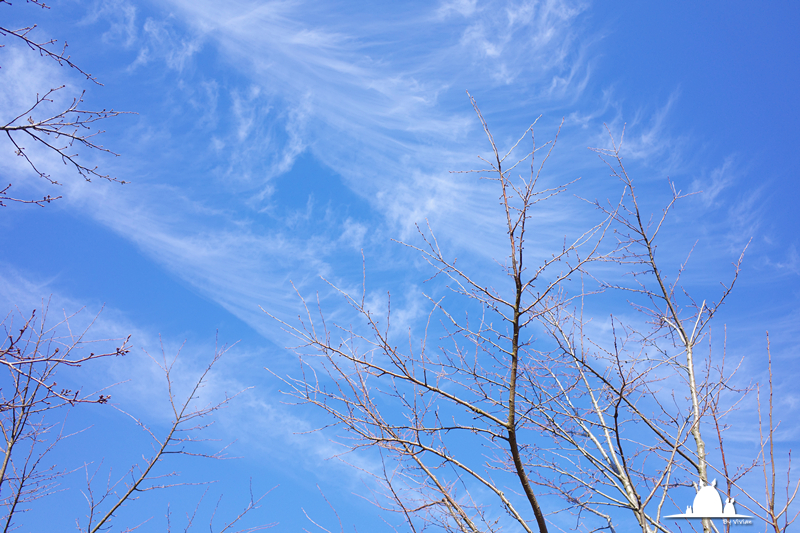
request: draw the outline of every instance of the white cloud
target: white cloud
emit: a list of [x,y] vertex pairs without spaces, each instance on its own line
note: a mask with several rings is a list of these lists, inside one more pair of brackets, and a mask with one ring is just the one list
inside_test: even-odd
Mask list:
[[[625,118],[620,107],[617,103],[618,112],[614,120],[609,122],[609,128],[615,133],[618,144],[624,127],[623,156],[643,161],[663,161],[665,153],[669,160],[669,152],[679,150],[679,140],[670,137],[667,132],[668,119],[671,110],[678,100],[680,92],[676,90],[672,92],[666,102],[654,111],[650,112],[644,109],[638,109],[632,119]],[[605,130],[599,134],[599,146],[606,148],[612,148],[608,134]]]
[[725,222],[727,226],[727,237],[730,253],[740,253],[748,242],[759,233],[764,214],[764,190],[762,186],[730,201]]
[[362,250],[364,243],[364,238],[367,232],[367,228],[365,225],[353,220],[352,218],[347,218],[344,224],[344,230],[340,236],[339,240],[349,247],[358,250]]
[[111,42],[121,40],[125,47],[130,47],[134,45],[138,37],[138,30],[136,22],[136,7],[125,0],[105,0],[96,2],[81,21],[82,25],[94,24],[103,18],[108,24],[108,28],[102,35],[103,42]]
[[446,18],[452,14],[457,13],[464,17],[471,17],[477,10],[477,0],[453,0],[442,2],[438,9],[436,11],[436,15],[441,18]]
[[170,20],[158,20],[148,17],[145,21],[142,28],[142,37],[139,52],[136,59],[128,68],[129,72],[158,59],[164,60],[168,67],[182,73],[193,57],[202,47],[203,43],[202,38],[194,36],[183,38],[179,37],[172,25]]
[[[215,354],[214,337],[183,339],[166,337],[134,323],[122,312],[96,302],[83,301],[56,291],[59,279],[38,279],[5,264],[0,271],[0,302],[6,310],[17,309],[0,321],[8,328],[18,327],[35,308],[38,321],[45,316],[57,342],[71,343],[69,336],[79,335],[88,329],[82,350],[98,353],[113,352],[129,334],[131,352],[124,356],[97,360],[59,373],[58,381],[66,387],[80,389],[85,393],[98,391],[111,396],[111,404],[139,419],[158,433],[160,428],[173,422],[165,373],[158,365],[171,364],[172,393],[178,402],[183,402]],[[195,394],[194,405],[201,407],[217,403],[240,392],[245,391],[216,416],[216,428],[205,429],[201,436],[216,441],[198,444],[216,449],[238,440],[234,455],[245,453],[249,462],[258,463],[258,456],[281,457],[298,461],[297,449],[303,450],[297,465],[323,478],[336,475],[330,469],[320,472],[320,465],[327,459],[342,452],[342,447],[332,442],[332,432],[320,432],[309,436],[300,434],[322,426],[285,403],[286,397],[277,388],[263,387],[256,392],[246,388],[267,378],[263,352],[252,353],[233,345],[215,366],[201,389]],[[375,469],[378,464],[363,454],[354,454],[349,459],[366,469]],[[277,370],[294,366],[284,354],[279,357],[270,357],[270,366]],[[139,431],[122,415],[107,424],[122,423],[122,427],[135,433]],[[68,316],[70,321],[57,325]]]
[[693,182],[691,188],[694,191],[702,191],[700,196],[703,203],[706,207],[713,205],[722,191],[730,186],[734,179],[732,168],[735,166],[735,158],[729,155],[718,168],[713,169],[708,177],[703,179],[697,177]]
[[800,275],[800,253],[798,253],[796,244],[792,243],[785,248],[784,258],[782,260],[774,261],[767,259],[767,263],[778,269],[794,274]]
[[265,115],[269,113],[271,108],[257,109],[254,103],[261,93],[261,89],[257,85],[252,85],[243,97],[238,91],[233,91],[231,95],[233,104],[232,109],[237,121],[237,130],[236,134],[239,142],[243,142],[251,133],[254,123],[257,117],[261,121],[265,121]]
[[[43,57],[23,46],[8,44],[0,49],[0,84],[4,88],[0,93],[0,123],[6,124],[20,116],[16,124],[28,120],[39,121],[57,116],[69,108],[77,98],[81,98],[80,77],[73,70],[60,67],[56,62]],[[40,179],[25,158],[16,154],[16,149],[4,134],[0,149],[0,165],[5,183],[13,183],[10,195],[19,198],[40,198],[46,195],[57,196],[63,194],[63,190],[44,179]],[[16,132],[11,135],[38,170],[60,184],[82,179],[72,165],[67,163],[52,150],[24,133]],[[93,168],[92,162],[98,154],[84,149],[77,143],[72,143],[69,154],[79,154],[81,164]],[[63,148],[69,144],[65,138],[56,139],[52,136],[41,135],[41,139],[48,140],[54,147]],[[80,108],[92,108],[84,104]],[[35,106],[34,111],[26,112]],[[42,101],[36,106],[37,99]]]
[[[157,411],[156,404],[144,401],[152,395],[136,393],[151,390],[154,383],[163,377],[141,354],[141,347],[152,349],[158,346],[158,337],[134,325],[117,310],[105,307],[101,302],[83,301],[72,296],[58,292],[56,288],[61,280],[57,277],[44,279],[20,271],[6,264],[0,275],[0,301],[4,309],[13,310],[10,318],[15,324],[19,318],[29,318],[32,311],[36,310],[37,323],[41,325],[41,320],[45,318],[46,330],[51,329],[54,336],[71,345],[70,338],[76,338],[86,331],[82,352],[111,353],[130,335],[132,352],[128,356],[96,360],[90,365],[84,365],[58,378],[66,383],[74,383],[87,393],[119,383],[131,383],[110,389],[113,399],[137,397],[145,411]],[[168,349],[176,347],[167,342]]]
[[306,149],[305,136],[305,129],[311,112],[310,107],[309,98],[304,98],[300,103],[289,110],[288,117],[285,128],[288,137],[279,159],[267,177],[268,179],[274,177],[279,176],[289,171],[292,167],[298,156]]
[[[39,57],[37,53],[15,43],[5,45],[0,50],[0,77],[4,89],[0,93],[0,123],[6,124],[35,104],[37,96],[42,97],[50,89],[54,89],[71,80],[69,72],[63,69],[54,61]],[[40,105],[32,116],[37,119],[61,110],[72,101],[74,89],[71,85],[48,96],[53,99],[53,103],[45,103]]]
[[[400,38],[393,18],[364,20],[358,15],[342,17],[334,11],[309,16],[306,4],[298,2],[240,2],[236,5],[175,1],[171,3],[180,15],[160,20],[149,16],[140,37],[141,65],[160,59],[170,68],[184,71],[202,43],[216,44],[221,57],[248,80],[243,89],[220,78],[187,85],[189,109],[200,112],[198,124],[215,129],[206,141],[224,156],[217,170],[227,182],[235,184],[243,204],[252,210],[233,216],[228,208],[211,207],[192,197],[194,190],[146,183],[123,192],[77,187],[70,190],[74,205],[137,244],[148,255],[269,337],[275,336],[256,307],[260,304],[280,314],[293,313],[297,303],[288,285],[289,277],[311,285],[317,275],[329,272],[328,257],[335,250],[360,248],[377,234],[414,238],[415,224],[429,219],[440,238],[485,258],[504,256],[505,247],[494,238],[501,216],[492,200],[497,192],[472,174],[447,174],[485,150],[485,138],[462,90],[465,84],[491,95],[496,83],[483,75],[492,62],[473,64],[477,57],[464,56],[460,37],[477,26],[475,20],[454,18],[445,22],[456,26],[434,46],[418,47],[420,37],[443,26],[428,10],[407,24],[410,33]],[[540,5],[497,2],[485,24],[486,35],[511,31],[511,37],[489,40],[509,69],[502,74],[539,84],[536,93],[547,94],[554,74],[565,73],[557,91],[569,95],[585,60],[583,53],[573,54],[576,38],[572,27],[584,6],[554,1]],[[306,151],[342,176],[344,183],[379,214],[370,220],[343,217],[324,230],[295,233],[292,218],[320,209],[311,204],[270,228],[252,214],[269,213],[275,181],[291,169],[299,156]],[[568,203],[554,203],[537,211],[539,245],[561,237],[579,223]],[[526,116],[521,123],[500,124],[495,131],[499,143],[525,127]],[[464,3],[461,10],[471,18],[477,11]],[[545,56],[541,64],[523,58]],[[231,132],[219,131],[228,119]],[[545,179],[562,181],[557,174]],[[155,142],[144,135],[140,142]]]

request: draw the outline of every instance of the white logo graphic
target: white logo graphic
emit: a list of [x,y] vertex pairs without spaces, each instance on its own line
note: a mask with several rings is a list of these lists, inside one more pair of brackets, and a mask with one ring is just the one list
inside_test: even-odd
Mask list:
[[687,506],[685,514],[677,514],[664,517],[666,519],[709,519],[713,518],[722,519],[746,519],[753,518],[750,516],[736,514],[733,498],[727,498],[724,507],[720,496],[716,488],[716,479],[709,486],[701,481],[699,487],[695,484],[697,492],[692,506]]

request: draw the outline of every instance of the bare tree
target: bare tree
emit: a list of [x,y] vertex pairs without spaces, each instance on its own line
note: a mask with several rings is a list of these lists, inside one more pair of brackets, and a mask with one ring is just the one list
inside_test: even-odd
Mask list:
[[[53,184],[59,185],[58,181],[42,170],[27,152],[27,143],[43,147],[57,155],[65,165],[71,167],[88,182],[94,177],[125,184],[121,180],[99,172],[97,166],[87,166],[78,159],[80,149],[89,149],[119,155],[97,143],[96,136],[104,132],[100,130],[91,131],[100,121],[126,113],[111,109],[89,110],[83,107],[85,90],[71,98],[71,103],[67,103],[62,107],[55,105],[54,97],[66,88],[62,84],[31,96],[29,103],[17,110],[9,110],[10,119],[4,124],[0,123],[0,131],[4,132],[16,155],[23,158],[36,174]],[[52,60],[77,72],[88,81],[97,85],[102,85],[96,78],[74,63],[67,53],[67,42],[60,47],[55,39],[46,40],[36,39],[33,35],[36,25],[32,24],[18,29],[0,26],[0,36],[20,42],[43,58]],[[0,189],[0,207],[7,201],[35,204],[40,206],[62,197],[46,195],[40,200],[20,199],[9,196],[12,183]],[[26,0],[44,9],[50,9],[42,0]],[[6,0],[0,0],[0,9],[8,8],[13,4]]]
[[[14,330],[13,315],[7,316],[3,323],[5,336],[0,347],[0,362],[8,375],[0,391],[0,427],[4,440],[4,455],[0,475],[0,505],[3,509],[2,532],[11,531],[21,520],[37,499],[51,497],[60,489],[60,478],[79,469],[48,463],[48,455],[68,437],[55,415],[79,404],[108,404],[111,396],[101,391],[87,393],[60,387],[56,379],[71,368],[86,372],[85,366],[103,358],[127,355],[129,339],[124,339],[116,349],[102,353],[88,352],[93,344],[108,345],[109,340],[87,340],[87,334],[97,317],[84,330],[73,333],[70,322],[76,315],[66,316],[56,325],[47,325],[48,305],[39,320],[34,313]],[[224,458],[224,449],[215,453],[203,452],[200,432],[210,424],[204,421],[239,395],[227,396],[218,402],[198,407],[196,400],[212,369],[228,349],[223,347],[217,349],[214,356],[183,401],[176,397],[174,367],[178,354],[169,362],[162,348],[162,361],[153,360],[164,374],[173,421],[164,436],[160,436],[140,420],[113,406],[131,418],[154,440],[154,451],[144,464],[133,465],[121,479],[98,490],[95,478],[100,466],[90,472],[88,464],[81,465],[86,471],[86,487],[84,491],[89,508],[85,521],[78,520],[79,530],[91,533],[107,530],[123,504],[136,500],[143,492],[185,484],[179,481],[169,482],[177,473],[164,474],[156,472],[156,466],[171,454],[220,459]],[[251,499],[238,516],[216,528],[211,521],[211,531],[229,531],[249,512],[258,508],[263,496],[254,499],[251,489]],[[270,526],[259,526],[241,531],[256,531]]]
[[[766,414],[762,398],[762,388],[759,383],[755,385],[759,436],[759,457],[745,468],[736,468],[732,470],[725,455],[723,432],[729,427],[724,422],[726,412],[722,412],[718,398],[714,398],[711,407],[711,413],[714,420],[719,445],[721,469],[716,469],[727,483],[726,496],[731,499],[732,490],[736,489],[740,495],[738,502],[744,508],[766,524],[765,532],[786,533],[800,515],[800,511],[793,510],[792,506],[800,490],[800,479],[793,480],[791,469],[791,448],[788,452],[787,465],[784,473],[779,473],[775,462],[779,460],[775,450],[775,435],[780,425],[774,418],[773,377],[773,366],[768,331],[766,337],[767,346],[768,374]],[[763,497],[751,488],[744,485],[743,478],[755,470],[760,470],[763,476]],[[746,390],[737,390],[740,404],[745,394],[752,392],[752,387]],[[730,523],[725,530],[730,532]]]
[[[408,334],[408,349],[401,349],[391,328],[391,305],[380,315],[366,307],[366,267],[360,297],[339,291],[362,322],[348,326],[329,325],[319,300],[313,309],[298,291],[306,310],[298,325],[281,322],[300,342],[301,377],[283,377],[293,398],[322,408],[345,433],[343,444],[347,450],[378,449],[383,465],[374,502],[387,511],[398,513],[413,532],[428,529],[468,532],[499,531],[507,521],[527,532],[572,526],[585,531],[632,529],[633,525],[619,526],[631,518],[643,533],[672,531],[674,523],[667,516],[684,507],[672,498],[670,489],[693,486],[707,497],[711,471],[732,487],[753,470],[753,464],[731,473],[706,434],[734,408],[750,388],[736,386],[735,372],[698,349],[721,305],[730,294],[739,273],[744,252],[734,264],[732,280],[711,299],[696,301],[680,284],[688,258],[674,276],[668,276],[655,249],[669,212],[684,196],[670,183],[671,198],[655,220],[645,213],[621,156],[622,137],[607,150],[596,150],[622,185],[618,202],[590,203],[603,215],[599,223],[532,266],[524,250],[532,245],[532,216],[538,203],[565,191],[565,187],[536,189],[554,142],[532,147],[526,157],[505,163],[533,127],[506,152],[500,152],[474,100],[472,102],[494,153],[488,168],[478,171],[497,183],[505,223],[508,254],[501,265],[509,284],[495,288],[444,255],[430,227],[420,231],[422,246],[411,245],[462,300],[461,307],[443,306],[444,297],[429,296],[432,308],[420,339]],[[611,335],[600,334],[586,314],[597,292],[623,294],[635,311],[633,319],[622,310],[608,313]],[[760,507],[770,523],[789,519],[788,509],[796,493],[787,492],[785,508],[775,508],[774,487]],[[512,178],[511,171],[531,157],[530,176]],[[684,521],[708,531],[717,530],[712,520]],[[428,339],[439,331],[442,344],[431,350]],[[548,147],[540,164],[533,164],[537,152]],[[765,441],[771,443],[774,430],[771,420]],[[761,463],[775,465],[764,451]]]
[[[543,483],[566,500],[579,515],[583,510],[599,517],[613,530],[613,509],[631,510],[642,532],[668,531],[662,520],[669,489],[695,479],[699,487],[708,485],[709,453],[702,431],[713,399],[730,386],[731,376],[721,367],[712,373],[709,358],[699,365],[697,347],[714,315],[731,291],[738,275],[743,255],[734,265],[733,281],[722,289],[717,301],[697,303],[679,284],[688,259],[671,281],[656,258],[656,241],[670,211],[684,196],[670,183],[672,197],[655,220],[642,213],[634,184],[623,164],[620,143],[611,138],[611,150],[597,150],[624,188],[620,204],[593,204],[614,219],[615,249],[608,257],[613,263],[631,269],[623,279],[631,280],[630,284],[600,281],[601,289],[624,292],[641,320],[629,324],[611,314],[612,337],[610,345],[591,338],[586,329],[583,304],[575,308],[555,307],[541,317],[559,347],[536,357],[536,371],[541,378],[536,387],[546,395],[535,414],[547,421],[545,425],[556,446],[548,459],[538,463]],[[711,531],[712,523],[703,519],[703,531]]]
[[[50,453],[72,435],[64,434],[64,422],[54,417],[80,404],[107,404],[111,398],[104,390],[88,393],[59,386],[56,378],[71,370],[84,374],[92,363],[104,358],[128,354],[130,336],[110,352],[88,352],[94,343],[107,344],[110,340],[89,340],[87,335],[95,320],[79,333],[72,330],[73,313],[54,325],[47,324],[48,302],[40,318],[34,310],[27,318],[18,311],[23,323],[15,329],[13,311],[1,322],[6,334],[0,342],[0,363],[8,378],[0,382],[0,427],[4,440],[4,455],[0,475],[0,506],[3,510],[2,529],[4,533],[20,525],[26,511],[39,499],[51,497],[61,490],[62,477],[77,470],[48,463]],[[122,506],[148,491],[187,484],[178,480],[165,479],[178,475],[157,473],[157,466],[171,454],[220,459],[224,458],[224,449],[216,453],[203,451],[199,433],[210,424],[207,420],[218,410],[227,405],[237,394],[204,406],[197,406],[198,393],[206,383],[212,369],[228,349],[219,347],[185,399],[181,400],[175,392],[175,358],[168,362],[162,346],[161,362],[151,357],[165,375],[172,422],[163,436],[117,406],[111,405],[133,419],[154,441],[153,453],[140,464],[133,465],[123,477],[100,488],[95,476],[103,469],[82,465],[86,472],[85,496],[89,507],[85,520],[76,519],[78,530],[93,533],[110,529]],[[59,184],[32,155],[31,147],[43,147],[88,181],[95,177],[124,184],[125,182],[100,172],[97,167],[80,162],[79,155],[89,149],[116,155],[97,142],[97,136],[104,132],[95,129],[100,121],[126,113],[112,110],[90,110],[83,106],[85,90],[65,101],[60,97],[66,86],[62,85],[29,96],[31,100],[15,110],[3,110],[6,118],[0,126],[14,151],[40,177],[55,185]],[[35,37],[36,24],[11,29],[3,24],[0,28],[0,36],[22,44],[34,53],[78,73],[88,82],[102,86],[96,78],[75,63],[67,53],[67,42],[60,46],[55,39],[43,40]],[[215,523],[219,500],[208,523],[210,531],[233,531],[244,517],[257,508],[264,497],[254,497],[251,485],[249,501],[236,516],[224,523]],[[23,199],[11,197],[9,184],[0,188],[0,207],[7,201],[43,205],[62,197],[46,195],[41,199]],[[205,494],[191,515],[187,515],[186,532],[192,527]],[[43,9],[51,9],[41,0],[25,0]],[[271,526],[244,527],[238,531],[257,531]],[[12,2],[0,0],[0,10],[10,8]],[[167,530],[171,528],[171,515],[168,509]],[[123,529],[130,532],[139,526]]]
[[[320,311],[320,320],[315,320],[309,307],[300,327],[283,324],[303,342],[302,353],[322,357],[322,362],[306,362],[303,378],[286,380],[297,398],[323,408],[357,440],[352,449],[368,446],[380,448],[390,466],[381,475],[389,496],[380,504],[404,516],[413,531],[423,530],[426,524],[437,524],[443,531],[498,531],[498,516],[484,503],[470,499],[469,489],[488,491],[523,531],[549,531],[527,455],[531,453],[531,428],[536,435],[541,427],[530,428],[529,414],[541,401],[533,395],[528,359],[532,340],[523,336],[533,323],[556,307],[565,305],[571,299],[560,289],[562,282],[583,271],[590,262],[601,258],[596,253],[610,217],[554,252],[544,263],[530,267],[525,258],[534,206],[565,191],[565,186],[542,189],[536,188],[556,139],[537,147],[531,126],[506,154],[499,151],[474,100],[473,105],[486,133],[494,155],[487,169],[477,171],[497,183],[507,231],[508,256],[503,268],[511,280],[510,290],[495,289],[468,274],[443,253],[430,227],[420,233],[424,246],[405,245],[419,252],[436,271],[450,279],[454,293],[480,305],[478,317],[459,318],[434,299],[426,331],[417,350],[409,337],[409,352],[402,351],[390,338],[390,308],[383,324],[365,307],[366,281],[360,299],[341,293],[363,319],[369,336],[352,329],[328,328]],[[428,349],[427,332],[434,312],[441,312],[452,348]],[[530,132],[532,148],[523,158],[506,162]],[[514,179],[511,172],[530,157],[530,177]],[[537,167],[536,153],[548,149]],[[325,387],[329,379],[336,383],[332,389]],[[316,378],[321,368],[327,379]]]
[[[13,331],[13,315],[9,314],[2,323],[5,334],[0,349],[0,362],[6,372],[8,386],[0,387],[0,428],[4,441],[4,454],[0,475],[0,504],[7,509],[3,521],[4,531],[8,531],[15,515],[24,511],[27,503],[50,494],[58,479],[65,471],[56,471],[54,467],[43,468],[42,462],[48,454],[65,436],[62,432],[54,432],[58,424],[49,422],[51,411],[83,403],[107,403],[111,396],[97,393],[85,394],[79,390],[72,390],[60,387],[55,379],[59,370],[74,368],[101,358],[125,355],[128,351],[126,338],[113,352],[87,354],[83,351],[87,329],[73,336],[68,322],[75,316],[65,316],[63,321],[51,327],[46,325],[47,305],[42,316],[37,322],[35,309],[18,330]],[[62,326],[68,330],[68,338],[57,337],[54,332]]]

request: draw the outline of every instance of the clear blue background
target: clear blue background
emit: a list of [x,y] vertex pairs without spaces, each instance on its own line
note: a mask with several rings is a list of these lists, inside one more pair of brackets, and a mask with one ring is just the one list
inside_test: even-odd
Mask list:
[[[800,400],[796,392],[799,281],[798,220],[800,6],[787,2],[642,3],[638,2],[411,2],[365,6],[363,2],[53,1],[48,11],[20,1],[0,7],[3,26],[37,25],[37,38],[67,40],[72,58],[104,85],[96,86],[6,38],[0,51],[0,119],[29,103],[31,96],[62,83],[66,101],[86,89],[85,108],[136,111],[104,123],[99,142],[121,157],[83,151],[80,157],[130,184],[84,181],[56,159],[29,148],[62,187],[37,179],[6,143],[0,151],[0,174],[19,196],[64,195],[46,208],[13,204],[0,211],[0,296],[6,309],[27,313],[51,295],[51,316],[86,308],[74,321],[84,323],[106,305],[91,334],[95,339],[133,335],[134,352],[124,359],[100,364],[71,377],[87,389],[129,379],[112,391],[115,404],[163,430],[168,421],[161,376],[141,349],[157,356],[159,333],[170,355],[187,339],[180,362],[185,386],[213,353],[215,331],[232,348],[206,392],[209,398],[253,386],[223,414],[208,435],[234,444],[229,462],[177,461],[162,468],[182,470],[184,480],[221,479],[206,498],[239,506],[251,476],[257,493],[278,485],[252,522],[280,522],[280,530],[312,529],[300,508],[332,528],[338,526],[317,485],[347,523],[363,531],[387,531],[375,508],[351,494],[366,493],[364,476],[328,457],[340,451],[331,433],[295,434],[326,423],[318,412],[285,404],[278,382],[263,366],[283,375],[297,373],[291,338],[257,307],[290,321],[301,311],[290,280],[307,296],[320,289],[331,314],[349,320],[318,276],[352,290],[361,286],[361,248],[367,260],[369,299],[378,309],[387,290],[401,327],[417,327],[428,311],[420,294],[428,272],[414,255],[389,239],[414,240],[414,223],[429,221],[444,249],[500,284],[490,259],[504,256],[495,192],[473,175],[447,172],[477,168],[489,147],[464,90],[474,95],[501,147],[508,147],[540,113],[536,139],[549,139],[565,121],[546,178],[548,185],[583,178],[570,190],[585,198],[614,198],[620,189],[588,146],[607,147],[606,123],[616,137],[626,123],[623,155],[648,210],[655,212],[669,199],[668,176],[682,192],[703,191],[678,205],[660,247],[665,266],[675,269],[697,241],[685,281],[699,298],[713,298],[747,242],[752,239],[736,289],[713,326],[716,351],[726,323],[728,355],[742,358],[742,380],[765,383],[765,331],[769,329],[777,373],[777,412],[784,420],[779,436],[781,451],[799,441],[791,415]],[[120,474],[149,446],[134,424],[109,408],[95,406],[70,413],[69,427],[94,426],[70,442],[56,458],[72,469],[91,461]],[[541,249],[594,223],[597,213],[569,197],[546,208],[537,222]],[[153,516],[143,530],[163,530],[167,499],[179,516],[192,508],[203,487],[148,494],[124,509],[119,524]],[[47,500],[57,513],[29,517],[30,523],[70,527],[82,506],[82,470],[63,480],[70,489]],[[733,420],[732,454],[744,464],[755,456],[752,401]],[[597,316],[629,312],[617,296],[596,302]],[[348,459],[365,468],[375,468],[375,458],[364,454]]]

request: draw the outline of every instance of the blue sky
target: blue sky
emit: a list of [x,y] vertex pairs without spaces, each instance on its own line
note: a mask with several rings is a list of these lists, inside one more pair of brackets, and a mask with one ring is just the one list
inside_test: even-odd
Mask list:
[[[6,144],[0,144],[0,173],[20,196],[64,195],[46,208],[13,204],[0,211],[0,299],[5,309],[31,310],[51,297],[51,311],[87,309],[75,320],[87,320],[105,306],[92,331],[96,338],[134,337],[132,355],[85,371],[86,388],[131,378],[111,392],[119,406],[162,426],[166,421],[159,374],[140,349],[156,354],[160,335],[169,354],[186,341],[181,361],[188,380],[212,355],[216,330],[221,343],[233,344],[207,394],[253,387],[220,417],[212,435],[233,445],[235,460],[214,464],[190,462],[179,468],[188,479],[221,479],[210,491],[235,507],[250,476],[257,493],[277,485],[253,520],[280,523],[280,530],[312,529],[301,508],[333,527],[339,527],[316,486],[329,497],[344,521],[363,531],[389,531],[374,508],[350,495],[364,490],[354,469],[328,458],[339,451],[328,433],[296,434],[326,422],[319,412],[286,404],[266,366],[282,375],[298,371],[289,336],[258,307],[291,321],[301,310],[291,282],[306,296],[319,290],[332,315],[346,322],[350,317],[319,276],[348,289],[361,286],[361,248],[366,256],[371,301],[378,309],[390,290],[399,328],[417,328],[428,313],[421,292],[429,273],[415,255],[390,239],[414,240],[414,224],[429,221],[443,248],[491,279],[499,279],[491,261],[503,254],[495,192],[473,175],[447,172],[478,168],[488,145],[465,91],[475,97],[499,145],[508,146],[540,115],[536,138],[550,139],[565,120],[546,177],[548,185],[580,178],[570,192],[589,199],[614,197],[620,188],[589,147],[607,147],[605,123],[616,136],[626,123],[624,157],[648,210],[657,210],[669,198],[668,177],[684,192],[704,191],[683,201],[670,220],[661,248],[667,267],[676,268],[697,240],[685,283],[703,297],[712,296],[751,237],[737,288],[713,325],[716,338],[727,323],[728,353],[744,359],[745,376],[762,383],[765,375],[765,330],[769,330],[776,367],[781,450],[800,439],[790,415],[800,400],[791,383],[800,377],[796,363],[800,261],[797,214],[800,123],[796,93],[800,83],[800,7],[790,3],[719,2],[664,4],[629,2],[407,2],[384,5],[342,1],[53,1],[49,11],[21,2],[0,6],[5,26],[36,25],[39,37],[66,39],[73,60],[103,83],[100,87],[6,39],[0,53],[0,114],[5,117],[35,94],[64,83],[63,99],[86,89],[86,107],[135,111],[104,123],[101,143],[121,157],[86,151],[79,156],[129,184],[84,181],[47,153],[34,154],[62,186],[56,187],[35,176]],[[77,437],[62,453],[73,469],[90,460],[119,469],[149,445],[136,437],[114,440],[114,435],[138,435],[137,428],[110,409],[75,409],[69,424],[93,424],[91,440],[110,440],[104,452]],[[574,196],[544,206],[535,221],[541,249],[594,224],[598,215]],[[162,530],[166,500],[185,513],[203,490],[185,486],[129,506],[130,516],[154,516],[144,530]],[[70,506],[81,504],[79,472],[71,490],[53,496],[71,524]],[[752,455],[752,431],[739,432],[742,459]],[[628,312],[612,297],[597,304]],[[356,457],[363,468],[375,468],[374,457]]]

